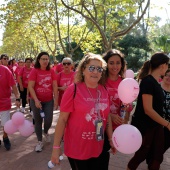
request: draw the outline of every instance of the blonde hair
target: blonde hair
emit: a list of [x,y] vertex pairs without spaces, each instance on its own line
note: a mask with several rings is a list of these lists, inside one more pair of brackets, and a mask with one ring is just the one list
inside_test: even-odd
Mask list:
[[87,53],[79,63],[75,77],[75,83],[82,82],[84,82],[84,79],[83,72],[86,67],[86,65],[90,63],[91,60],[97,60],[101,62],[102,64],[103,71],[101,77],[99,81],[99,85],[100,84],[104,85],[105,81],[105,75],[104,77],[105,73],[107,64],[106,63],[103,59],[102,56],[95,54],[91,53]]

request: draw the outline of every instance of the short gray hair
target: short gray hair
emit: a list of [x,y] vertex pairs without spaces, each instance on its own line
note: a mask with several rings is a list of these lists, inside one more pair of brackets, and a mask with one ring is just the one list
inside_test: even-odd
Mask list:
[[64,59],[63,57],[62,64],[65,63],[63,62],[67,60],[71,62],[71,64],[73,64],[73,60],[71,58],[67,57],[65,57]]

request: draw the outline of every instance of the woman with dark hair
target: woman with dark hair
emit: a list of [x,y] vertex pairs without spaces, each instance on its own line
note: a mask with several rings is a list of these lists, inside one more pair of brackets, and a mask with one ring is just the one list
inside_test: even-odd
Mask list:
[[140,163],[144,161],[148,156],[152,148],[153,155],[148,164],[149,170],[159,170],[161,162],[163,161],[164,145],[164,131],[163,126],[170,130],[170,122],[161,117],[163,117],[163,109],[164,97],[162,89],[159,83],[160,76],[164,76],[168,68],[168,64],[169,60],[168,56],[163,53],[155,53],[150,60],[146,61],[143,65],[139,73],[138,78],[141,81],[140,86],[140,90],[137,101],[136,109],[132,118],[131,124],[139,129],[140,133],[141,131],[143,141],[141,146],[130,161],[129,161],[127,170],[136,170]]
[[[170,122],[170,68],[166,71],[165,76],[164,75],[161,83],[161,86],[163,90],[164,96],[164,102],[163,117],[164,118],[168,121]],[[165,141],[164,152],[166,152],[166,150],[170,148],[170,131],[166,128],[164,128]]]
[[[57,80],[56,75],[53,69],[50,68],[49,55],[47,52],[42,52],[38,54],[35,64],[35,68],[31,71],[29,78],[28,87],[29,92],[31,96],[30,102],[31,108],[33,111],[34,118],[35,122],[35,131],[38,139],[38,143],[34,150],[37,152],[41,152],[43,147],[42,136],[42,124],[44,118],[44,134],[46,142],[50,142],[50,137],[48,133],[48,131],[51,126],[53,118],[53,105],[56,110],[58,106],[58,91]],[[44,115],[40,115],[40,111],[44,113]]]
[[[116,49],[112,49],[105,53],[103,58],[106,62],[107,63],[106,74],[106,82],[105,86],[107,90],[109,95],[110,107],[110,113],[112,121],[112,131],[113,131],[119,126],[124,123],[124,119],[121,116],[120,112],[122,104],[122,103],[118,96],[118,87],[123,78],[124,78],[125,62],[123,54],[118,50]],[[109,163],[110,153],[108,152],[110,148],[110,141],[112,141],[110,137],[109,139],[105,133],[105,141],[102,154],[103,156],[103,160],[102,158],[103,164],[104,165],[110,164]],[[106,167],[103,167],[103,170],[108,170],[108,166],[104,166]]]

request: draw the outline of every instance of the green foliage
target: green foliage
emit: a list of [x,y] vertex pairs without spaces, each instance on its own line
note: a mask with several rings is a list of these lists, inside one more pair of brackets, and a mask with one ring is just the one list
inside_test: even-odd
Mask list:
[[130,68],[134,71],[137,71],[142,65],[145,60],[147,60],[147,53],[151,51],[150,46],[150,44],[147,38],[148,37],[142,36],[136,36],[127,34],[122,40],[118,41],[118,46],[124,54],[126,59],[128,63],[128,68]]
[[[8,4],[2,8],[0,10],[4,11],[0,20],[4,23],[5,29],[1,51],[6,52],[10,55],[19,57],[28,56],[35,57],[41,50],[48,51],[52,56],[56,56],[58,54],[68,56],[73,56],[77,61],[77,57],[82,55],[81,53],[91,52],[98,53],[102,53],[111,48],[114,41],[127,33],[140,21],[141,17],[140,13],[144,13],[144,11],[138,12],[141,6],[148,7],[144,2],[139,0],[135,1],[131,0],[99,0],[95,1],[87,0],[86,1],[78,0],[59,1],[55,0],[8,0]],[[72,44],[68,49],[67,44],[71,43]],[[65,1],[69,4],[64,5]]]

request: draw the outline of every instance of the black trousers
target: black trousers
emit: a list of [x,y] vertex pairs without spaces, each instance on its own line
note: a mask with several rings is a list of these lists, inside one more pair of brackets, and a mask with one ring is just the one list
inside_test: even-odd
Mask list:
[[102,153],[98,156],[100,157],[95,158],[91,158],[87,160],[79,160],[68,157],[69,162],[71,166],[72,170],[108,170],[110,155],[110,153],[108,151],[110,150],[110,146],[107,135],[105,132],[104,137],[104,143]]
[[[164,154],[170,147],[170,132],[165,126],[164,129]],[[153,149],[151,149],[147,157],[146,162],[148,165],[150,161],[151,160],[154,153],[153,154]]]
[[138,151],[137,151],[133,157],[129,162],[128,164],[128,168],[131,170],[136,170],[140,163],[147,159],[151,152],[152,154],[148,162],[148,166],[149,170],[159,170],[161,164],[163,160],[164,146],[164,130],[162,126],[160,124],[159,126],[146,130],[146,131],[143,135],[142,133],[143,142],[142,140],[142,145]]
[[24,91],[20,91],[22,102],[22,107],[24,107],[25,108],[27,103],[27,99],[26,101],[27,97],[27,88],[24,88]]

